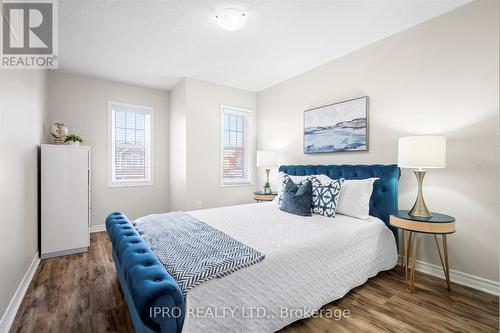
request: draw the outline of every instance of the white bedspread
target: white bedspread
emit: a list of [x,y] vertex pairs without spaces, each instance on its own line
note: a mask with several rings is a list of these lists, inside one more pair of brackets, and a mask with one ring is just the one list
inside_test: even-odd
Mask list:
[[[370,220],[360,220],[340,214],[333,219],[314,214],[310,217],[301,217],[280,211],[276,204],[271,202],[193,211],[188,213],[265,254],[264,261],[238,271],[223,278],[214,279],[197,286],[186,295],[186,317],[182,333],[201,332],[273,332],[303,317],[299,314],[315,310],[332,301],[341,298],[351,289],[362,284],[379,272],[393,268],[398,260],[394,236],[381,220],[374,218]],[[290,315],[290,310],[297,310],[298,316]]]

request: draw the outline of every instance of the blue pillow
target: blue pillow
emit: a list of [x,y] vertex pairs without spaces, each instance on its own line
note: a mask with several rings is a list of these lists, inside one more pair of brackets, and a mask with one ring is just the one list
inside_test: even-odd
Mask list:
[[282,201],[280,208],[283,211],[293,214],[303,216],[311,216],[312,194],[312,185],[309,180],[301,184],[299,188],[291,179],[288,179],[283,190]]

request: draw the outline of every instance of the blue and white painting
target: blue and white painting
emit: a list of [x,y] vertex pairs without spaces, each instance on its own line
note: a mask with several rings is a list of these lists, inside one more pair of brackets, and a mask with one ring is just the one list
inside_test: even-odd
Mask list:
[[359,98],[329,105],[306,111],[304,114],[304,153],[317,153],[334,152],[357,151],[367,151],[367,96]]

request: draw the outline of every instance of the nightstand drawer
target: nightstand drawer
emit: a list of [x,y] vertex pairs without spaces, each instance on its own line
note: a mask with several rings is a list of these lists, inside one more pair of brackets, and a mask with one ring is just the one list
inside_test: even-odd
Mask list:
[[259,192],[254,192],[254,200],[256,200],[258,202],[267,201],[271,201],[276,197],[277,193],[275,192],[268,194],[258,191]]
[[254,199],[256,200],[265,201],[271,201],[273,200],[275,196],[273,195],[254,195]]
[[401,218],[390,215],[390,224],[398,228],[419,232],[436,234],[440,234],[442,233],[446,234],[455,232],[455,222],[444,222],[438,223],[432,222],[414,221]]

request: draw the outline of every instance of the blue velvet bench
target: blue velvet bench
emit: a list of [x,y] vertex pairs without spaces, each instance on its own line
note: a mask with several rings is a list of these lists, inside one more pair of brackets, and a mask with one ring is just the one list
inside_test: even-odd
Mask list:
[[147,332],[180,333],[183,325],[185,310],[184,298],[180,289],[176,282],[170,275],[124,214],[115,212],[110,214],[106,219],[106,229],[112,244],[112,253],[118,276],[136,332]]

